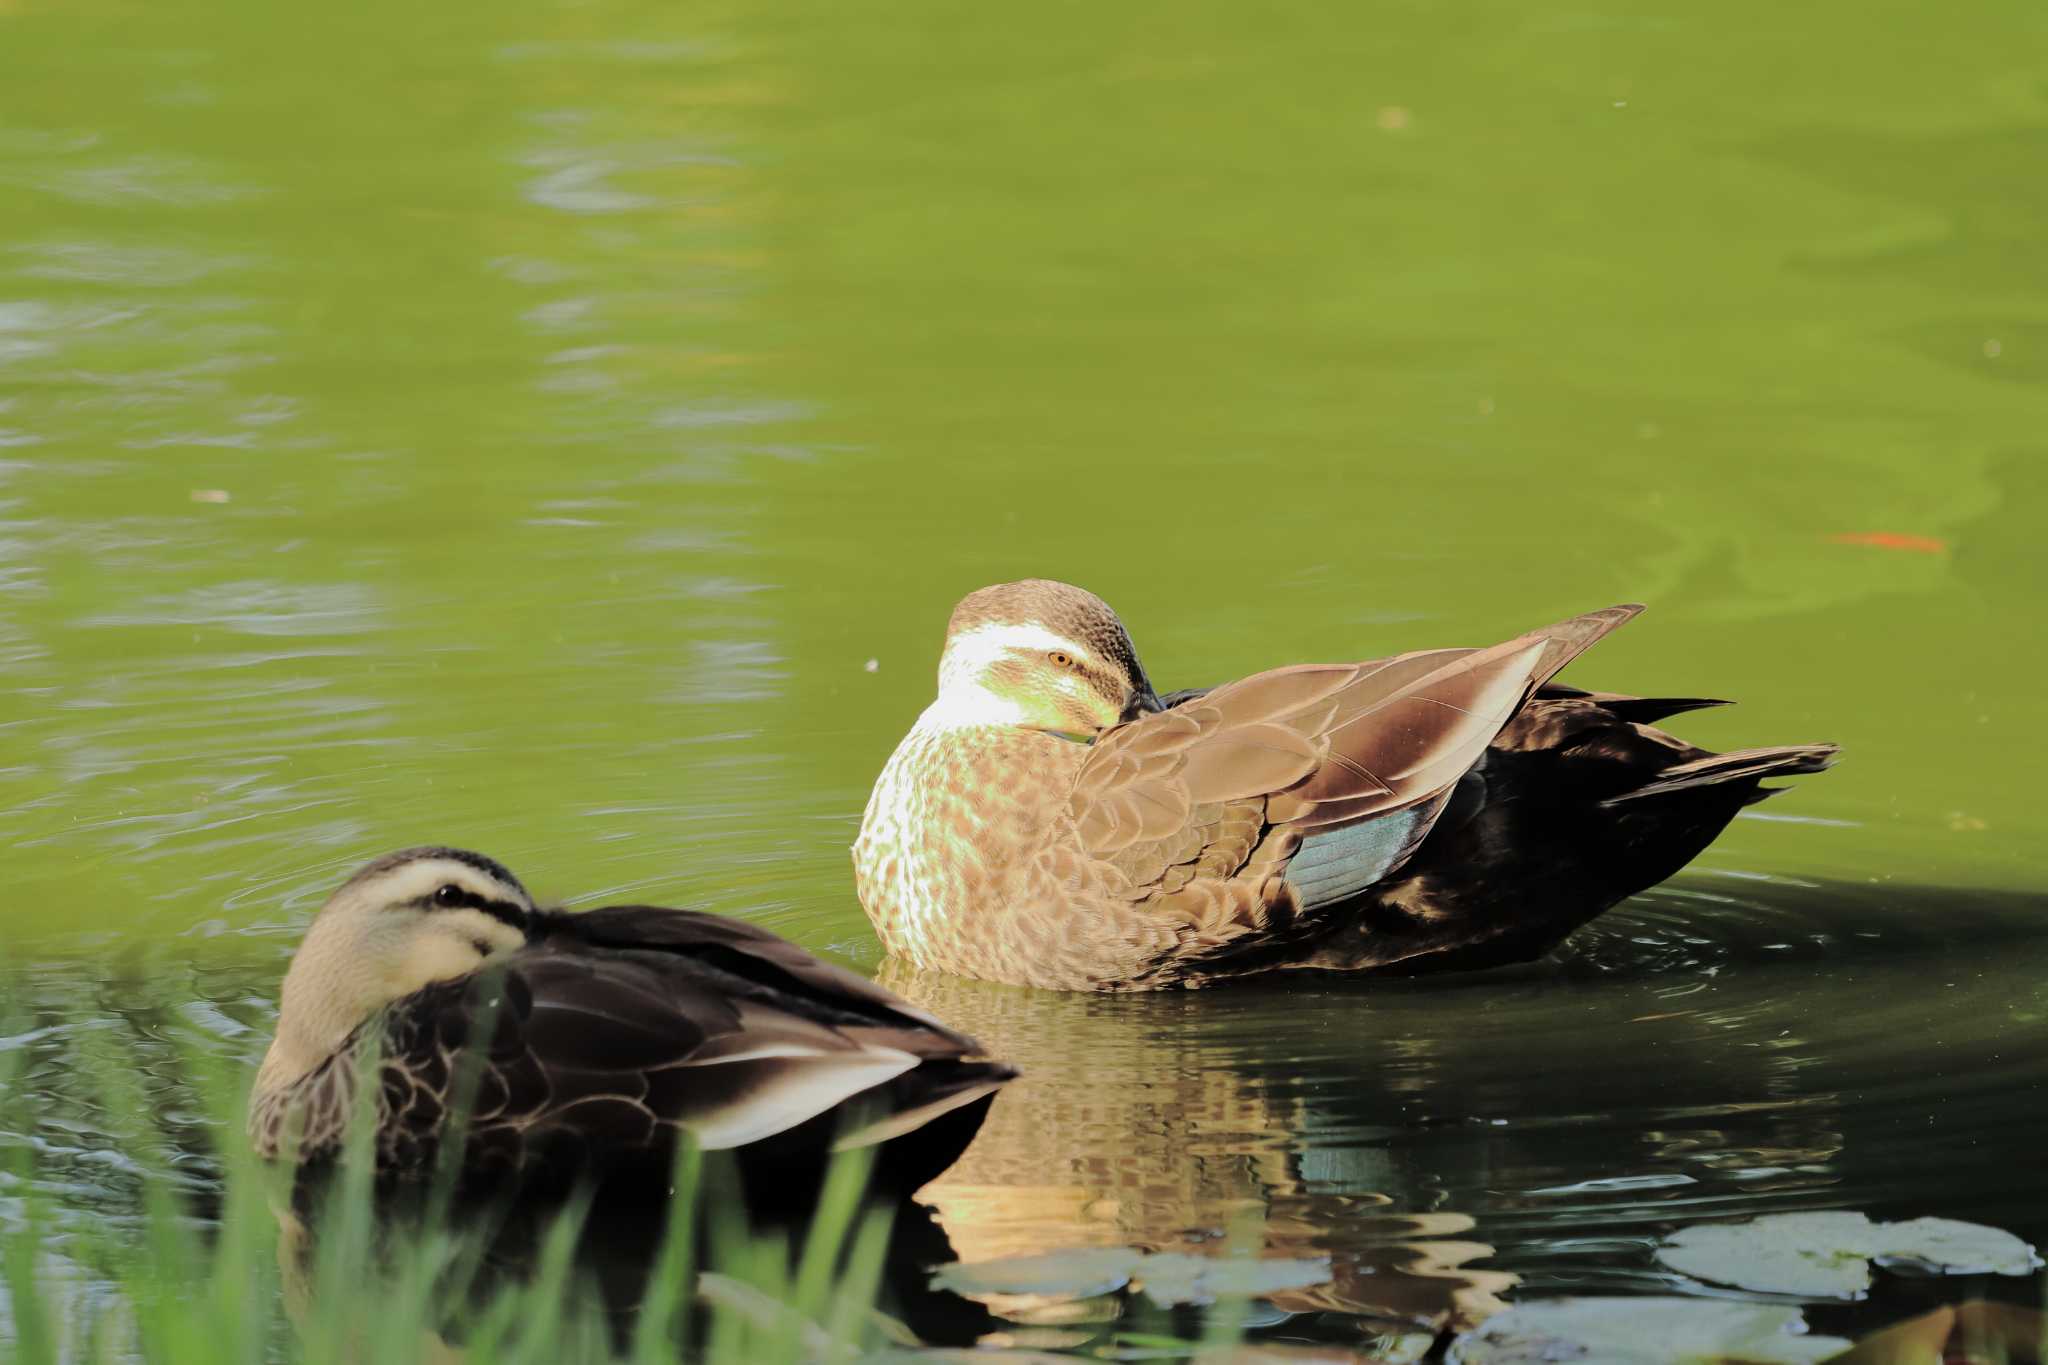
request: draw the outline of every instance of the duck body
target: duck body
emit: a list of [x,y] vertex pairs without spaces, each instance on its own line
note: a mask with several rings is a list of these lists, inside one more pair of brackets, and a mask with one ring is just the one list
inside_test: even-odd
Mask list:
[[1001,981],[1060,989],[1110,989],[1142,979],[1181,942],[1175,922],[1121,898],[1110,870],[1089,856],[1067,808],[1069,794],[1091,750],[1064,735],[1006,726],[955,725],[928,712],[897,749],[876,784],[855,850],[857,892],[886,950],[923,966]]
[[[469,1097],[456,1167],[464,1194],[564,1190],[576,1184],[666,1192],[679,1137],[736,1156],[751,1210],[811,1200],[835,1150],[872,1147],[875,1190],[906,1195],[943,1170],[964,1149],[1011,1068],[983,1056],[977,1043],[867,980],[823,961],[756,925],[706,914],[648,906],[617,906],[577,913],[526,909],[518,935],[463,971],[439,975],[377,1006],[338,1043],[294,1067],[267,1061],[251,1106],[250,1131],[260,1156],[290,1155],[307,1171],[339,1158],[352,1113],[365,1102],[374,1116],[377,1172],[388,1182],[424,1177],[437,1167],[466,1087]],[[288,975],[285,1008],[295,1003]]]
[[1833,760],[1829,744],[1712,754],[1655,729],[1649,721],[1712,702],[1584,692],[1549,682],[1570,659],[1641,610],[1629,605],[1586,614],[1487,649],[1434,650],[1354,664],[1291,666],[1216,688],[1156,696],[1113,611],[1081,588],[1030,579],[973,593],[954,611],[936,700],[891,757],[875,787],[853,852],[860,898],[886,947],[919,966],[1033,986],[1087,990],[1157,990],[1282,970],[1410,971],[1494,965],[1538,956],[1593,916],[1683,867],[1773,775],[1819,770]]

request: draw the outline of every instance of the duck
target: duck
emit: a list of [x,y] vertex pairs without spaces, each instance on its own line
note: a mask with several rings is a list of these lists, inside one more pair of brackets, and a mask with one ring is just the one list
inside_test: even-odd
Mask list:
[[422,845],[381,856],[350,875],[315,914],[283,977],[275,1033],[257,1071],[247,1114],[255,1154],[306,1172],[335,1165],[358,1107],[375,1115],[371,1148],[381,1186],[416,1184],[443,1164],[463,1086],[474,1085],[454,1164],[463,1196],[592,1187],[627,1194],[667,1190],[681,1134],[707,1152],[731,1151],[750,1206],[768,1207],[813,1196],[835,1151],[871,1149],[871,1191],[907,1195],[951,1165],[972,1138],[997,1091],[1017,1073],[967,1036],[858,974],[826,962],[766,929],[735,919],[682,909],[627,904],[576,912],[541,908],[503,863],[465,849]]
[[1129,991],[1193,987],[1283,971],[1406,974],[1533,961],[1608,908],[1676,873],[1716,838],[1738,810],[1779,790],[1766,781],[1830,767],[1838,746],[1822,743],[1710,752],[1655,727],[1670,715],[1724,703],[1704,697],[1649,698],[1580,689],[1551,681],[1574,658],[1643,611],[1632,603],[1585,613],[1485,648],[1434,648],[1363,662],[1283,666],[1217,687],[1157,693],[1118,614],[1091,591],[1057,580],[1029,579],[977,589],[952,610],[939,663],[937,694],[890,756],[873,786],[852,851],[858,897],[885,949],[921,968],[1052,990]]

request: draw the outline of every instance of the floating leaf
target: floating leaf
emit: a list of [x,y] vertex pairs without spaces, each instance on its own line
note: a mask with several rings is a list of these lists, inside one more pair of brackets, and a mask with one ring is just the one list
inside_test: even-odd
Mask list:
[[1446,1357],[1447,1365],[1546,1365],[1559,1361],[1598,1361],[1605,1365],[1699,1365],[1739,1361],[1746,1365],[1811,1365],[1850,1345],[1846,1340],[1805,1335],[1805,1322],[1796,1307],[1675,1297],[1565,1299],[1517,1305],[1456,1339]]
[[1952,1219],[1925,1217],[1897,1223],[1875,1225],[1883,1243],[1877,1254],[1878,1263],[1909,1262],[1939,1273],[2023,1275],[2040,1268],[2044,1263],[2029,1243],[1999,1229]]
[[1308,1259],[1213,1257],[1171,1252],[1147,1256],[1135,1275],[1146,1296],[1162,1306],[1209,1303],[1220,1297],[1253,1297],[1323,1284],[1331,1279],[1330,1262],[1325,1258]]
[[1394,1358],[1378,1352],[1362,1357],[1355,1348],[1347,1346],[1267,1342],[1240,1342],[1234,1346],[1201,1346],[1193,1356],[1194,1365],[1358,1365],[1368,1360],[1377,1365],[1400,1365],[1422,1359],[1419,1355]]
[[972,1348],[939,1348],[893,1350],[859,1357],[860,1365],[1074,1365],[1077,1357],[1040,1351]]
[[1132,1248],[1088,1248],[996,1259],[973,1264],[953,1263],[940,1267],[932,1276],[933,1287],[971,1297],[991,1295],[1083,1298],[1111,1292],[1126,1285],[1147,1254]]
[[1773,1215],[1738,1224],[1706,1225],[1685,1229],[1671,1236],[1655,1255],[1663,1265],[1696,1278],[1745,1289],[1815,1298],[1858,1298],[1868,1291],[1871,1280],[1870,1262],[1908,1262],[1941,1273],[2027,1274],[2042,1264],[2030,1245],[2001,1230],[1949,1219],[1927,1218],[1877,1225],[1859,1212],[1836,1211]]
[[1207,1303],[1221,1297],[1252,1297],[1328,1283],[1331,1273],[1329,1260],[1206,1256],[1178,1252],[1148,1253],[1133,1248],[1092,1248],[943,1266],[933,1274],[933,1286],[978,1299],[1078,1299],[1109,1293],[1136,1281],[1146,1295],[1162,1306]]
[[1112,1294],[1106,1294],[1077,1298],[1068,1298],[1055,1295],[1009,1295],[984,1293],[973,1296],[993,1313],[1026,1328],[1049,1330],[1086,1328],[1114,1322],[1122,1316],[1122,1306]]

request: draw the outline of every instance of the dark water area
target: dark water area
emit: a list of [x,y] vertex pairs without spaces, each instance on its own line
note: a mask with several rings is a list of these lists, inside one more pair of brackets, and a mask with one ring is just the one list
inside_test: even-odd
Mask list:
[[[313,908],[360,861],[423,841],[479,847],[570,904],[660,900],[749,917],[907,991],[1025,1068],[963,1163],[927,1193],[942,1232],[967,1260],[1085,1246],[1204,1247],[1251,1215],[1272,1252],[1333,1256],[1334,1285],[1282,1305],[1309,1337],[1355,1340],[1359,1321],[1565,1293],[1709,1292],[1655,1266],[1649,1247],[1679,1225],[1809,1208],[1972,1219],[2048,1244],[2039,1130],[2048,1065],[2048,829],[2038,796],[2048,412],[2048,46],[2036,10],[1996,4],[1958,13],[1694,5],[1656,14],[1457,7],[968,11],[503,3],[292,13],[226,0],[161,8],[0,0],[0,848],[0,1053],[10,1131],[60,1215],[118,1226],[139,1216],[131,1111],[146,1110],[197,1198],[217,1179],[213,1114],[180,1049],[247,1067],[267,1040],[281,968]],[[905,974],[878,961],[845,854],[875,772],[928,696],[945,612],[968,589],[1032,573],[1079,581],[1118,606],[1162,689],[1294,662],[1488,641],[1616,600],[1653,608],[1563,675],[1576,685],[1740,700],[1671,727],[1704,745],[1839,741],[1842,765],[1747,813],[1683,876],[1600,919],[1538,965],[1408,982],[1278,981],[1162,999],[1077,999]],[[1886,1320],[1969,1285],[1882,1274],[1870,1303],[1809,1313],[1830,1331]],[[81,1056],[134,1062],[144,1095],[111,1103]],[[2038,1277],[1989,1289],[2038,1303]]]
[[[1062,996],[883,967],[881,978],[1023,1067],[962,1162],[926,1192],[891,1275],[901,1313],[934,1342],[1016,1327],[955,1296],[918,1293],[917,1257],[975,1262],[1098,1246],[1209,1252],[1249,1228],[1264,1255],[1331,1259],[1331,1283],[1276,1299],[1266,1335],[1339,1344],[1420,1321],[1475,1320],[1506,1302],[1543,1295],[1711,1292],[1651,1259],[1660,1238],[1694,1223],[1817,1209],[1857,1209],[1881,1220],[1939,1214],[2004,1228],[2037,1245],[2048,1240],[2048,1178],[2037,1160],[2039,1096],[2048,1077],[2048,989],[2030,956],[2042,898],[2023,894],[1790,883],[1698,880],[1650,893],[1584,931],[1548,962],[1482,973],[1394,982],[1278,980],[1204,992],[1135,998]],[[213,968],[58,958],[11,974],[16,1012],[56,1023],[6,1040],[23,1064],[13,1083],[37,1095],[33,1128],[8,1140],[33,1144],[42,1188],[82,1223],[136,1219],[138,1168],[122,1157],[134,1116],[109,1112],[79,1054],[136,1062],[174,1169],[201,1210],[219,1176],[206,1100],[189,1077],[191,1048],[251,1067],[267,1036],[267,1001],[289,941],[269,960]],[[2033,1282],[1999,1277],[1925,1279],[1882,1273],[1869,1301],[1808,1310],[1816,1329],[1853,1335],[1972,1290],[2031,1303]],[[599,1276],[628,1310],[636,1300],[619,1224],[599,1223]]]

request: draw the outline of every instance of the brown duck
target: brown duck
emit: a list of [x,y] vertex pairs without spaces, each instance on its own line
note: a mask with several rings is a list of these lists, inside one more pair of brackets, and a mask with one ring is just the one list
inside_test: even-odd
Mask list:
[[1573,658],[1642,610],[1629,604],[1588,613],[1484,649],[1435,649],[1367,662],[1283,667],[1219,687],[1157,696],[1116,613],[1093,593],[1053,580],[1023,580],[970,593],[951,614],[935,698],[893,754],[875,785],[853,853],[859,897],[887,949],[921,966],[1031,986],[1085,990],[1153,990],[1285,969],[1409,971],[1486,966],[1534,958],[1611,905],[1672,875],[1713,840],[1740,808],[1772,793],[1765,779],[1827,768],[1837,749],[1822,743],[1713,754],[1653,727],[1663,717],[1719,702],[1587,692],[1549,682]]
[[475,1073],[458,1166],[466,1192],[562,1187],[579,1180],[665,1200],[677,1138],[686,1132],[705,1151],[733,1151],[753,1209],[807,1200],[836,1150],[871,1148],[877,1189],[907,1194],[946,1168],[971,1139],[996,1091],[1016,1073],[917,1007],[757,926],[695,911],[621,905],[573,913],[538,908],[504,865],[468,850],[422,846],[381,857],[358,870],[317,913],[283,981],[277,1031],[255,1080],[248,1123],[256,1153],[318,1170],[338,1156],[364,1084],[378,1175],[401,1182],[433,1171],[466,1073]]

